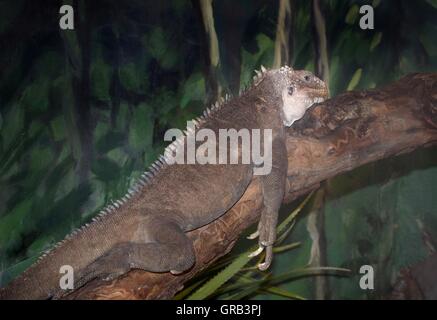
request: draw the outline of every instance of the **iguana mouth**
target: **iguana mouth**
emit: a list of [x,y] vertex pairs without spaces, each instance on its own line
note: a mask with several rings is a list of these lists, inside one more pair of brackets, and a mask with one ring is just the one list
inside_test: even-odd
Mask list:
[[315,94],[324,99],[325,99],[329,98],[330,94],[329,90],[326,86],[324,87],[319,89],[315,89]]
[[323,102],[329,98],[330,96],[328,88],[322,88],[320,89],[312,89],[311,92],[311,96],[313,96],[313,103],[319,103]]

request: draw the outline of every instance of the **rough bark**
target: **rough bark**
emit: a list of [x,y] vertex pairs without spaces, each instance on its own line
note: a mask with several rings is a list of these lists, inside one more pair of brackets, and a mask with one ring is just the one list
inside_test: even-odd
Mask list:
[[[289,202],[306,193],[317,188],[322,181],[367,163],[409,152],[417,148],[433,145],[437,142],[437,73],[410,75],[393,84],[378,90],[347,92],[314,107],[308,111],[304,118],[294,124],[288,131],[287,146],[289,163],[287,193],[284,201]],[[86,299],[158,299],[171,298],[183,285],[188,280],[212,264],[219,258],[230,251],[242,232],[257,220],[261,209],[260,184],[255,177],[244,195],[232,209],[221,218],[210,224],[189,234],[195,243],[197,263],[189,272],[175,277],[169,273],[157,274],[135,270],[109,283],[94,281],[70,294],[67,298]]]

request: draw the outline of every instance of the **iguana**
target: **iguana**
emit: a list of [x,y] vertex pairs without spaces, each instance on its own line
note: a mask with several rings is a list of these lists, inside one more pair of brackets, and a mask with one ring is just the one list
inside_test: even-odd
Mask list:
[[[168,146],[165,153],[138,180],[125,196],[109,205],[90,223],[73,232],[4,288],[0,289],[0,299],[41,299],[61,297],[65,293],[59,286],[61,265],[69,265],[74,269],[75,289],[94,278],[112,279],[133,269],[141,269],[153,272],[171,272],[175,274],[188,270],[195,262],[195,253],[191,241],[184,233],[210,223],[228,211],[241,197],[252,179],[256,164],[252,162],[247,164],[169,164],[169,156],[178,148],[185,148],[190,131]],[[253,84],[239,95],[206,109],[203,116],[193,121],[196,129],[207,128],[217,133],[220,129],[271,129],[271,147],[272,164],[270,173],[260,176],[264,205],[257,231],[250,238],[259,237],[259,249],[252,254],[256,255],[266,250],[265,261],[258,266],[262,270],[267,269],[272,261],[272,246],[274,242],[278,211],[283,200],[287,170],[287,155],[285,143],[285,128],[301,117],[310,106],[328,97],[328,90],[324,82],[309,72],[284,66],[278,69],[256,71]],[[238,150],[241,156],[241,144]]]

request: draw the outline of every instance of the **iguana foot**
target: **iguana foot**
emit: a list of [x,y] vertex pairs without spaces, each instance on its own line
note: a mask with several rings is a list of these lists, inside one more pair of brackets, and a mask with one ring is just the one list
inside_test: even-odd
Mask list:
[[119,243],[90,264],[78,273],[78,279],[75,283],[75,288],[81,287],[88,282],[94,279],[99,279],[105,281],[111,281],[128,272],[130,269],[128,262],[128,258],[131,248],[131,243],[125,242],[127,243]]
[[259,248],[248,256],[253,257],[258,255],[262,253],[265,248],[265,257],[264,262],[258,264],[258,268],[263,271],[268,269],[273,259],[273,245],[276,239],[276,232],[277,216],[278,214],[266,209],[264,209],[261,215],[260,221],[258,225],[258,230],[248,237],[252,238],[256,238],[256,236],[259,236]]
[[[175,226],[164,225],[172,230],[168,230],[156,229],[165,233],[168,232],[174,237],[178,238],[178,242],[172,242],[168,243],[162,242],[140,243],[122,243],[118,244],[102,256],[89,265],[80,273],[76,288],[82,286],[91,280],[96,279],[100,279],[104,281],[110,281],[115,279],[126,273],[132,269],[140,269],[153,272],[166,272],[170,271],[174,274],[182,273],[191,268],[195,261],[195,255],[191,242],[182,231],[178,231],[174,230]],[[164,239],[155,239],[159,241]]]

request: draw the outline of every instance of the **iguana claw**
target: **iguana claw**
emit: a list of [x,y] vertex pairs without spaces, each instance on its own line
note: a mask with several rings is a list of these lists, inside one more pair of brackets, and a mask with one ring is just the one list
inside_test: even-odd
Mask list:
[[175,275],[179,275],[183,273],[185,271],[171,270],[170,271],[171,274],[177,276]]
[[265,261],[262,263],[258,264],[258,269],[262,271],[264,271],[268,269],[272,261],[273,257],[273,248],[271,245],[266,247],[266,252]]
[[264,249],[263,245],[262,247],[261,245],[257,250],[251,253],[250,253],[248,257],[252,258],[253,257],[257,256],[262,253],[262,252]]
[[247,235],[247,239],[252,240],[258,237],[259,235],[259,231],[257,231],[253,233],[248,236]]

